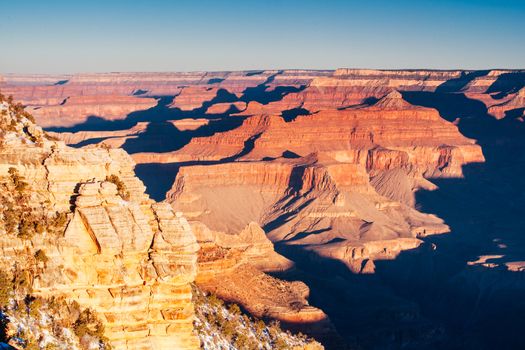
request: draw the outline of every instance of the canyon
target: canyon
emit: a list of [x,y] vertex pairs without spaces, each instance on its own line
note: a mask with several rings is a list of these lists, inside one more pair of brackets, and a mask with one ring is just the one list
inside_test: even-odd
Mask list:
[[[50,137],[39,146],[30,139],[45,132],[29,122],[15,131],[31,141],[7,135],[2,150],[1,175],[13,166],[57,212],[68,212],[70,220],[62,238],[53,243],[32,242],[33,248],[47,250],[49,272],[34,287],[42,295],[59,292],[101,313],[113,348],[131,349],[199,347],[192,328],[191,282],[229,302],[235,302],[255,317],[280,321],[287,328],[312,335],[329,349],[350,348],[516,348],[525,343],[520,335],[525,310],[518,297],[525,291],[522,272],[525,268],[522,208],[525,201],[522,171],[525,159],[521,154],[525,103],[525,70],[462,71],[338,69],[334,71],[270,70],[237,72],[119,73],[60,75],[2,75],[0,92],[21,102]],[[105,180],[115,174],[126,186],[130,198],[124,200],[114,184]],[[10,256],[26,243],[6,240],[1,247]],[[122,312],[133,315],[133,321],[122,322]]]

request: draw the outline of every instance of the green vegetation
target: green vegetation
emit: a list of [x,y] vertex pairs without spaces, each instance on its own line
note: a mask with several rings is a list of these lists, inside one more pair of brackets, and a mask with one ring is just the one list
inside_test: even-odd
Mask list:
[[4,306],[8,304],[12,293],[13,292],[12,287],[12,282],[8,275],[4,272],[0,270],[0,306]]
[[118,194],[125,200],[129,200],[130,198],[130,194],[126,186],[122,180],[116,175],[112,174],[113,175],[107,176],[105,180],[109,182],[114,183],[117,187]]
[[[71,344],[72,339],[64,329],[72,331],[78,339],[76,343],[83,349],[88,349],[81,344],[98,342],[98,349],[105,350],[111,350],[108,339],[104,335],[104,326],[91,309],[82,309],[77,302],[68,302],[63,298],[47,298],[37,297],[21,292],[16,280],[12,280],[4,273],[0,273],[0,301],[3,306],[0,313],[10,318],[2,317],[3,322],[0,326],[0,341],[6,342],[10,340],[23,349],[45,349],[49,350],[61,348],[65,344]],[[40,344],[44,328],[49,337],[54,339],[55,343]],[[17,330],[15,334],[6,332],[10,322],[14,323]],[[16,326],[18,324],[25,324],[21,328]],[[45,315],[45,321],[43,321],[42,315]],[[85,338],[88,342],[82,342]]]
[[59,234],[63,232],[67,223],[67,214],[57,212],[53,215],[48,214],[53,211],[49,208],[48,203],[39,203],[35,204],[31,196],[30,186],[20,174],[16,168],[12,167],[8,171],[8,177],[0,180],[0,200],[3,205],[0,208],[0,216],[3,220],[5,230],[8,234],[12,234],[24,239],[30,239],[36,234],[41,234],[46,231],[52,234]]
[[78,338],[82,339],[87,336],[98,339],[99,341],[99,349],[105,349],[109,350],[111,348],[107,339],[104,335],[104,326],[101,321],[97,318],[96,314],[90,309],[83,309],[79,314],[78,318],[73,325],[73,329]]
[[45,264],[47,263],[49,259],[43,250],[39,249],[40,250],[37,250],[34,256],[37,262],[42,262]]
[[24,192],[28,185],[25,181],[24,177],[20,176],[17,169],[13,167],[9,167],[8,173],[14,186],[16,191],[20,193]]
[[295,346],[305,345],[314,342],[302,334],[294,335],[287,331],[282,330],[278,321],[273,321],[267,324],[262,320],[253,318],[243,313],[241,309],[237,304],[231,303],[226,303],[213,294],[207,295],[194,286],[193,291],[193,301],[195,305],[196,313],[195,328],[200,336],[203,348],[205,349],[209,346],[214,347],[220,343],[232,345],[236,349],[241,350],[252,350],[265,349],[269,348],[279,350],[290,350]]
[[[49,350],[69,348],[93,348],[92,344],[99,344],[99,349],[110,349],[109,342],[104,336],[103,324],[92,310],[81,308],[77,302],[70,303],[63,298],[45,298],[34,295],[32,288],[35,278],[41,271],[56,262],[46,254],[46,250],[32,248],[35,243],[40,244],[41,239],[54,240],[63,234],[68,221],[68,212],[55,212],[49,200],[39,192],[31,188],[31,181],[27,181],[16,166],[8,168],[7,174],[0,176],[0,233],[6,235],[10,235],[12,239],[30,240],[41,235],[30,244],[20,244],[13,256],[6,257],[6,269],[0,272],[0,341],[11,341],[16,348],[34,350]],[[23,136],[22,141],[31,141],[37,144],[43,143],[43,137],[49,137],[33,126],[34,120],[21,104],[13,102],[12,97],[6,97],[0,94],[0,103],[7,103],[7,109],[0,110],[0,147],[7,132],[16,132],[18,136]]]
[[0,103],[4,103],[5,102],[7,103],[9,107],[9,111],[16,116],[18,121],[22,121],[21,120],[23,116],[33,123],[35,123],[35,119],[34,118],[29,112],[25,111],[25,107],[20,103],[15,103],[13,97],[11,96],[6,97],[2,94],[0,92]]
[[[40,131],[34,134],[30,131],[28,121],[32,124],[36,124],[34,117],[30,113],[26,111],[24,106],[20,103],[15,103],[12,96],[6,97],[0,93],[0,103],[6,103],[8,106],[7,110],[2,110],[0,113],[0,140],[2,139],[6,132],[15,132],[20,128],[27,138],[38,146],[41,147],[45,138],[49,140],[57,141],[57,138],[46,133]],[[21,141],[25,142],[26,138]]]

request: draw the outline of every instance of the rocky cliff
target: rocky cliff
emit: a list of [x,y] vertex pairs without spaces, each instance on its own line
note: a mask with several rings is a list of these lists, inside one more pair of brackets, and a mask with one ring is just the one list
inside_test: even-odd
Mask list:
[[[322,308],[349,341],[355,335],[364,345],[381,346],[391,338],[418,348],[431,347],[443,332],[441,321],[454,330],[459,323],[441,312],[428,300],[440,299],[440,303],[467,310],[460,326],[466,329],[500,329],[490,315],[508,310],[504,296],[508,289],[514,293],[521,288],[516,276],[511,282],[485,283],[483,269],[490,267],[492,281],[507,281],[506,273],[521,271],[519,222],[520,186],[522,135],[525,76],[522,70],[447,71],[339,69],[335,71],[275,70],[240,72],[146,73],[111,73],[53,77],[7,76],[1,90],[19,97],[56,136],[79,148],[99,144],[127,150],[138,164],[137,170],[149,193],[161,200],[166,197],[175,210],[183,212],[203,248],[199,255],[201,272],[197,279],[202,286],[236,302],[252,312],[286,319],[315,320],[322,312],[310,309],[301,288],[269,279],[262,271],[272,271],[292,280],[301,279],[312,288],[312,304]],[[285,293],[266,298],[261,291],[278,284]],[[452,287],[467,277],[470,288]],[[474,330],[472,340],[490,335]],[[507,322],[505,327],[514,330],[517,323]],[[252,281],[241,269],[249,271],[255,276]],[[429,323],[421,309],[434,317]],[[291,305],[302,305],[294,314]],[[485,215],[489,209],[499,215]],[[494,293],[489,285],[499,287]]]
[[[64,298],[94,310],[105,327],[104,333],[113,349],[197,349],[199,342],[193,330],[193,308],[190,284],[195,278],[198,245],[187,221],[167,204],[153,203],[144,192],[142,182],[135,177],[133,171],[134,163],[126,153],[120,150],[96,149],[75,150],[49,138],[18,105],[7,103],[2,100],[0,107],[2,130],[0,153],[0,174],[4,183],[10,190],[3,193],[1,250],[3,270],[17,278],[21,270],[29,272],[29,285],[33,295],[44,298]],[[33,256],[41,256],[35,268]]]

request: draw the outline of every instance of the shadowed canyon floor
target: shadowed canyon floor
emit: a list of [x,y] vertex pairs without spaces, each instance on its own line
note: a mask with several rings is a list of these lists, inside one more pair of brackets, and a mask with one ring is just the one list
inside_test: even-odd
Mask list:
[[23,102],[45,129],[71,146],[83,149],[98,146],[125,149],[137,164],[136,172],[154,199],[164,200],[187,218],[201,247],[197,283],[259,317],[277,320],[318,337],[327,348],[354,347],[368,349],[513,349],[525,346],[521,331],[525,325],[525,306],[520,297],[525,291],[525,223],[521,211],[525,204],[524,157],[520,152],[524,145],[525,72],[505,70],[467,71],[389,71],[341,69],[334,71],[283,70],[279,71],[170,73],[114,73],[49,77],[5,75],[0,92]]

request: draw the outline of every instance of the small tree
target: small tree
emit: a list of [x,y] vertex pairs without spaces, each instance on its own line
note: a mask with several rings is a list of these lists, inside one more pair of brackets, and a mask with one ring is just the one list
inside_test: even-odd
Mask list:
[[35,258],[37,262],[42,262],[45,264],[47,263],[49,259],[43,250],[39,249],[40,250],[37,250],[35,254]]
[[112,175],[106,177],[106,181],[113,183],[117,186],[117,190],[119,195],[125,200],[129,200],[130,198],[130,194],[128,190],[127,192],[127,188],[123,181],[116,175],[112,174]]

